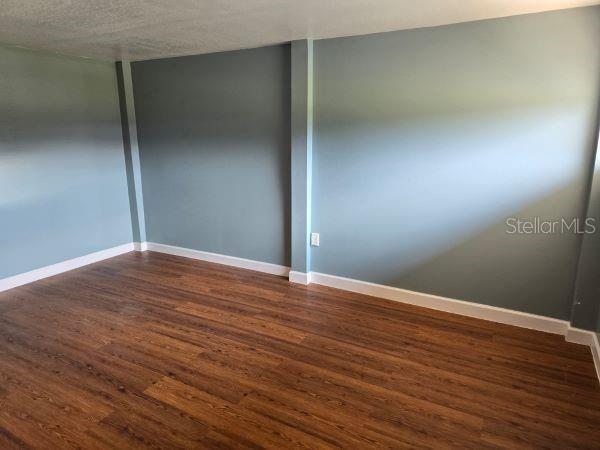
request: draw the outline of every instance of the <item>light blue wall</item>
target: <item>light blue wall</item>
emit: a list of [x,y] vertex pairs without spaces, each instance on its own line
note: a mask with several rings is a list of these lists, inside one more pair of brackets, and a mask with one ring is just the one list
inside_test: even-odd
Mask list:
[[313,191],[313,231],[321,232],[321,246],[312,252],[313,271],[332,274],[564,319],[570,315],[580,237],[571,234],[514,236],[506,233],[505,219],[510,216],[547,218],[582,217],[597,118],[600,57],[600,8],[594,7],[358,37],[315,41],[315,117]]
[[115,71],[113,64],[9,48],[0,47],[0,279],[79,256],[130,242],[132,238]]
[[138,129],[147,237],[148,241],[286,265],[290,265],[290,50],[288,44],[257,49],[132,63],[133,81]]

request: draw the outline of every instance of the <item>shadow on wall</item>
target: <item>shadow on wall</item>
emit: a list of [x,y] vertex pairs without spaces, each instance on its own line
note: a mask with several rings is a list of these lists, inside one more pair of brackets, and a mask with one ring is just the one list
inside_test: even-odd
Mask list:
[[[572,183],[518,210],[510,211],[497,221],[447,246],[428,249],[435,253],[428,258],[389,276],[384,283],[409,289],[428,292],[454,298],[475,301],[516,310],[528,310],[533,313],[568,319],[571,311],[578,256],[577,248],[582,237],[574,229],[585,230],[583,213],[567,217],[557,214],[557,205],[565,205],[581,195],[579,183]],[[515,222],[510,218],[517,218],[534,224],[535,230],[515,232]],[[600,232],[600,223],[596,223],[596,233]],[[436,286],[435,290],[429,290],[426,286]],[[439,226],[444,229],[443,218]],[[387,259],[399,255],[386,255]]]
[[[520,310],[526,305],[530,312],[554,317],[569,318],[581,236],[573,232],[571,220],[578,219],[578,228],[584,227],[583,207],[584,187],[580,180],[562,184],[547,192],[538,192],[539,184],[529,193],[527,185],[506,181],[518,195],[511,199],[499,192],[493,193],[472,185],[476,198],[469,198],[466,180],[456,180],[454,186],[430,186],[440,194],[435,200],[422,198],[424,193],[402,193],[394,200],[358,203],[352,233],[360,236],[360,230],[368,230],[373,239],[353,239],[349,233],[345,238],[350,245],[335,256],[335,264],[342,275],[407,289]],[[515,229],[506,222],[509,217],[531,222],[537,219],[556,223],[554,233],[511,233]],[[321,237],[326,244],[332,238],[342,248],[345,230],[334,226]],[[482,179],[481,183],[489,188],[494,181]],[[456,192],[458,186],[465,187],[465,193]]]
[[321,233],[321,246],[312,253],[314,271],[569,320],[580,236],[569,233],[554,235],[508,235],[505,222],[508,217],[559,219],[583,218],[597,117],[600,55],[596,43],[600,34],[600,8],[579,9],[315,42],[315,132],[313,186],[313,230]]
[[[565,319],[569,319],[581,235],[559,229],[551,234],[509,234],[506,219],[511,217],[527,220],[557,221],[579,219],[582,227],[588,166],[591,162],[592,140],[580,131],[586,112],[575,108],[549,108],[527,112],[517,111],[507,114],[507,121],[477,117],[424,122],[399,120],[398,127],[373,131],[355,126],[352,132],[345,130],[343,140],[330,131],[321,134],[317,159],[317,201],[320,215],[316,230],[322,233],[323,247],[316,249],[315,270],[362,280]],[[327,177],[322,172],[323,145],[342,154]],[[327,222],[323,222],[323,211],[327,211]]]

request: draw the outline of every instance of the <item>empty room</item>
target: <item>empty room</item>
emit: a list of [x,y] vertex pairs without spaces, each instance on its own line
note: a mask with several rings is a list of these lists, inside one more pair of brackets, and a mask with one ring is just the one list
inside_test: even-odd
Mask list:
[[600,0],[0,0],[0,449],[403,449],[600,449]]

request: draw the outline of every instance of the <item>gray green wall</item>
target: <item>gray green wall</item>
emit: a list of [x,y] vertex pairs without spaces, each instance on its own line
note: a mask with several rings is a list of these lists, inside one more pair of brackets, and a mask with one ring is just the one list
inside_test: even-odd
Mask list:
[[312,250],[313,271],[336,275],[564,319],[570,318],[580,239],[577,235],[507,235],[506,217],[582,218],[593,155],[600,82],[600,8],[594,7],[358,37],[315,41],[315,98],[313,159],[313,230],[321,233],[321,246]]
[[591,180],[588,204],[586,214],[586,219],[592,221],[597,229],[597,233],[585,234],[582,240],[578,264],[571,323],[575,327],[591,330],[595,330],[600,319],[600,199],[600,153],[596,150],[594,163],[590,165],[590,176]]
[[131,242],[132,235],[122,141],[116,78],[113,64],[4,47],[0,49],[0,279],[97,251]]
[[132,67],[147,237],[149,241],[285,265],[290,265],[290,55],[289,44],[256,49],[132,63]]

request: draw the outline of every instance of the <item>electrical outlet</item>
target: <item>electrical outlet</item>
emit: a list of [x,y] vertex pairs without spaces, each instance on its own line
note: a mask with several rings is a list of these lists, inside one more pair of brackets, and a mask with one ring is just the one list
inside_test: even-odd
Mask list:
[[318,247],[320,244],[320,238],[319,233],[311,233],[311,237],[310,242],[312,247],[313,246]]

